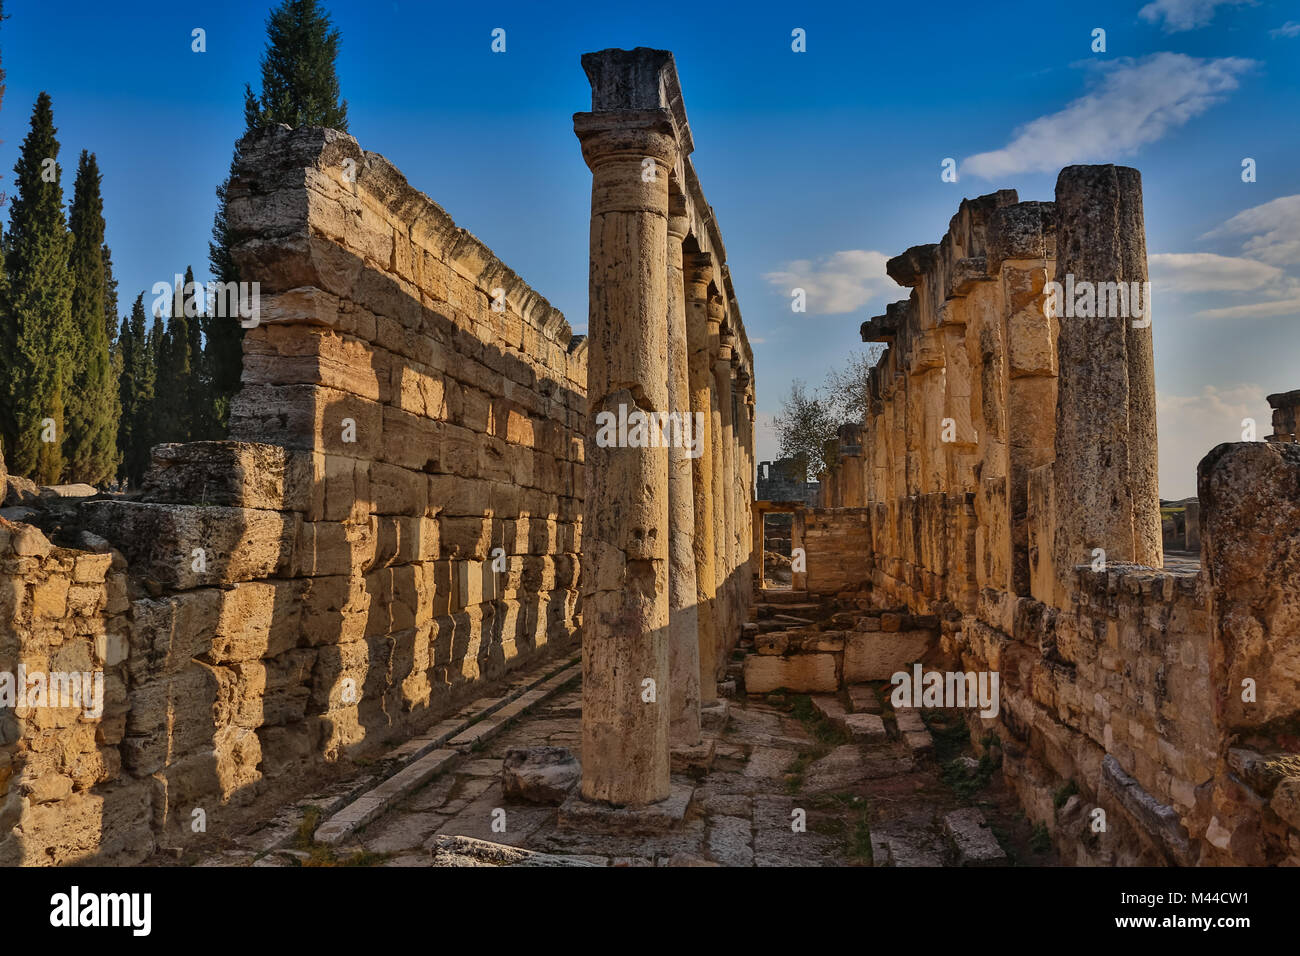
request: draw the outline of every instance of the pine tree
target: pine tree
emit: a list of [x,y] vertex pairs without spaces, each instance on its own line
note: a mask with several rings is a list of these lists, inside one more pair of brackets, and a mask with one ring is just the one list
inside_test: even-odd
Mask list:
[[188,354],[189,341],[188,324],[183,308],[178,308],[174,299],[172,311],[158,339],[159,345],[155,355],[156,378],[153,421],[153,443],[184,442],[190,439],[189,429],[190,415],[185,405],[186,394],[191,376]]
[[119,391],[122,413],[119,431],[119,443],[123,456],[119,474],[134,484],[139,483],[149,463],[149,450],[151,446],[154,387],[154,367],[146,329],[146,312],[142,292],[135,301],[129,318],[123,320],[118,341],[118,349],[122,370],[119,382]]
[[114,276],[110,248],[105,244],[101,249],[105,279],[105,309],[104,318],[107,338],[111,349],[114,345],[117,337],[119,320],[118,309],[118,283]]
[[[57,141],[49,95],[42,91],[32,113],[31,128],[14,169],[16,190],[5,245],[6,282],[0,312],[0,381],[0,415],[6,457],[13,473],[29,475],[41,483],[58,483],[65,469],[61,449],[64,431],[62,390],[70,384],[72,334],[69,258],[70,240],[64,215]],[[53,420],[54,441],[41,441],[50,434],[49,419]]]
[[[347,132],[347,103],[341,99],[336,64],[340,35],[317,0],[283,0],[266,21],[268,44],[261,61],[261,100],[245,85],[245,134],[282,122],[292,127],[322,126]],[[208,316],[203,326],[217,425],[223,435],[228,422],[229,401],[240,386],[243,328],[234,316]],[[209,256],[212,272],[217,282],[237,282],[240,278],[230,253],[231,244],[227,216],[229,177],[217,189],[218,207],[214,220]],[[230,170],[232,178],[241,156],[237,143]]]
[[117,427],[120,413],[110,357],[106,322],[107,282],[104,265],[104,224],[100,186],[101,178],[94,155],[83,150],[80,156],[69,220],[72,237],[70,267],[73,289],[71,388],[66,389],[67,427],[63,438],[68,480],[99,484],[115,474],[117,463]]
[[202,329],[206,318],[203,291],[195,284],[192,267],[187,267],[182,294],[176,304],[186,319],[186,354],[189,371],[185,389],[186,432],[190,441],[206,440],[218,437],[215,420],[210,375],[202,343]]

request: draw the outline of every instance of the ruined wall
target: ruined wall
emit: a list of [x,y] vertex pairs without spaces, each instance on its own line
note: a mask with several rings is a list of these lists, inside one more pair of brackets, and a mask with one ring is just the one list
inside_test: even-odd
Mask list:
[[831,595],[864,588],[869,578],[860,557],[870,546],[869,514],[866,509],[859,508],[817,509],[804,510],[802,545],[805,551],[807,572],[805,588],[812,594]]
[[[130,854],[136,846],[151,848],[151,783],[124,772],[121,747],[127,727],[127,586],[124,560],[119,556],[54,547],[37,527],[0,520],[0,652],[0,670],[6,685],[0,689],[0,865],[71,863],[98,849],[110,855]],[[57,686],[51,679],[55,674],[60,685],[66,678],[78,679],[78,687]]]
[[[1002,710],[996,718],[969,717],[977,744],[996,747],[1031,820],[1047,825],[1066,861],[1095,864],[1300,863],[1300,840],[1294,817],[1300,777],[1294,722],[1300,714],[1295,557],[1300,540],[1294,504],[1293,462],[1282,444],[1222,446],[1203,461],[1198,529],[1205,540],[1203,571],[1160,571],[1150,313],[1062,315],[1049,301],[1052,282],[1135,283],[1147,278],[1140,180],[1135,171],[1106,166],[1062,170],[1055,203],[1022,202],[1009,190],[963,202],[940,244],[913,247],[888,263],[888,273],[912,294],[862,326],[862,339],[888,344],[870,379],[870,407],[859,435],[841,429],[839,463],[826,478],[837,504],[867,508],[871,543],[856,559],[878,605],[939,616],[948,666],[1001,673]],[[1237,705],[1247,677],[1270,688],[1268,701]]]
[[[33,759],[8,785],[24,806],[19,858],[26,863],[143,858],[159,843],[182,844],[196,807],[215,825],[222,807],[252,799],[269,781],[420,728],[472,697],[481,683],[574,639],[577,627],[586,350],[559,314],[381,157],[334,130],[281,128],[247,139],[228,194],[234,255],[243,280],[260,282],[260,323],[246,331],[243,385],[231,411],[231,441],[158,446],[141,500],[99,500],[82,505],[84,524],[120,551],[111,594],[57,623],[64,631],[108,635],[124,714],[65,730],[57,760],[74,793],[47,791],[45,764]],[[18,726],[20,752],[50,751],[47,733],[33,717]],[[85,808],[130,793],[130,807],[82,825]],[[43,654],[44,630],[17,627],[22,656]],[[63,574],[78,574],[84,562],[109,558],[54,553]]]

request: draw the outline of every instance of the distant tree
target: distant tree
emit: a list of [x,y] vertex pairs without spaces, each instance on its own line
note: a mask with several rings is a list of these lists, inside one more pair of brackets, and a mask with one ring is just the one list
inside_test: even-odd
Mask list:
[[4,237],[5,280],[0,312],[0,416],[6,457],[12,471],[48,484],[59,482],[65,470],[62,452],[64,391],[71,382],[71,314],[72,296],[69,269],[70,238],[64,215],[57,141],[50,98],[44,91],[38,97],[15,170],[16,193],[12,204],[10,226]]
[[117,348],[121,369],[119,392],[122,411],[119,429],[119,446],[123,455],[119,475],[137,485],[148,465],[152,430],[151,421],[154,393],[154,371],[146,329],[146,312],[142,292],[135,301],[129,318],[123,320]]
[[851,352],[843,365],[830,367],[820,394],[831,416],[838,424],[849,423],[860,424],[865,420],[869,406],[869,374],[885,349],[880,343],[872,343],[866,350]]
[[[268,43],[261,61],[261,96],[257,97],[247,83],[244,90],[246,133],[284,122],[291,127],[318,126],[347,131],[347,103],[341,99],[336,67],[340,36],[318,0],[285,0],[271,12],[266,25]],[[229,401],[241,384],[243,328],[235,316],[207,316],[202,328],[207,354],[206,362],[217,420],[216,427],[223,434],[228,423]],[[229,177],[217,188],[218,205],[209,246],[210,267],[217,281],[224,283],[241,279],[230,253],[231,245],[227,212],[230,181],[241,157],[237,143]]]
[[105,309],[104,318],[107,337],[111,348],[114,344],[118,333],[118,325],[120,318],[118,312],[118,284],[115,278],[111,258],[111,252],[108,246],[104,245],[101,250],[105,277]]
[[151,444],[166,442],[184,442],[189,440],[190,411],[185,407],[191,377],[188,324],[183,309],[178,309],[174,300],[171,314],[155,339],[157,346],[154,351],[155,389]]
[[117,433],[120,410],[116,381],[113,377],[106,320],[108,292],[105,270],[103,205],[100,190],[101,178],[94,155],[83,150],[80,156],[69,217],[72,240],[70,267],[73,288],[71,332],[71,385],[66,396],[67,420],[64,444],[68,480],[100,484],[114,475],[118,464]]
[[802,457],[808,468],[808,478],[812,478],[834,462],[826,462],[825,442],[835,439],[838,424],[826,403],[816,396],[815,391],[809,391],[801,380],[792,381],[790,392],[783,402],[781,411],[773,418],[781,457]]
[[187,268],[182,289],[176,297],[173,310],[183,314],[186,321],[186,357],[189,373],[185,384],[186,430],[188,441],[205,440],[220,437],[208,358],[202,346],[202,333],[206,320],[204,291],[195,284],[192,266]]

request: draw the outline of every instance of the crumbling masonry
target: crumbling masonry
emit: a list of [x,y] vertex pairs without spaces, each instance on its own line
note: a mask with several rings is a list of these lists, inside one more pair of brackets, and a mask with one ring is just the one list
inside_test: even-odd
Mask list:
[[[1065,860],[1081,863],[1300,864],[1300,537],[1300,455],[1286,394],[1273,396],[1275,433],[1268,442],[1219,445],[1198,468],[1201,570],[1163,569],[1156,476],[1155,395],[1151,317],[1081,309],[1069,318],[1048,307],[1049,282],[1140,283],[1147,279],[1141,185],[1136,169],[1075,165],[1060,172],[1055,202],[1022,202],[1008,189],[962,203],[941,243],[911,248],[888,263],[888,274],[912,294],[862,326],[862,339],[888,345],[870,378],[870,410],[864,422],[841,431],[839,464],[823,479],[823,508],[798,517],[802,523],[844,528],[866,522],[866,540],[845,537],[835,556],[854,565],[873,605],[937,617],[941,639],[931,659],[941,668],[1000,673],[1001,713],[995,718],[970,717],[975,742],[998,735],[1006,772],[1033,821],[1047,826]],[[809,588],[817,591],[814,551],[809,544]]]
[[[716,227],[690,162],[691,140],[670,55],[612,51],[583,60],[593,81],[593,110],[574,119],[593,178],[591,340],[572,335],[566,319],[386,161],[335,130],[275,128],[246,139],[228,194],[234,257],[243,275],[261,282],[261,322],[245,334],[242,388],[231,410],[231,441],[159,446],[141,496],[84,503],[77,547],[55,547],[37,527],[0,520],[0,670],[104,672],[103,714],[42,706],[0,710],[0,863],[138,862],[160,845],[182,845],[198,809],[209,820],[303,770],[417,731],[459,707],[487,681],[576,642],[587,605],[584,794],[621,805],[654,801],[666,793],[669,739],[691,745],[750,601],[748,550],[752,471],[753,364]],[[602,447],[589,440],[594,412],[621,403],[648,411],[698,411],[704,420],[701,458],[681,448]],[[657,682],[656,703],[642,703],[644,678]]]
[[[1063,169],[1054,202],[1020,202],[1012,190],[963,202],[941,243],[911,248],[887,267],[910,296],[862,326],[862,338],[888,346],[871,376],[869,414],[839,431],[837,466],[820,478],[820,502],[754,499],[754,366],[717,225],[691,163],[692,139],[671,55],[641,48],[584,56],[593,105],[573,122],[592,181],[589,339],[574,335],[561,315],[381,157],[334,130],[273,128],[247,138],[229,190],[229,221],[240,272],[261,282],[261,322],[245,334],[243,386],[232,411],[232,440],[159,446],[142,493],[86,501],[52,539],[31,523],[0,521],[0,672],[101,672],[103,711],[26,704],[0,708],[0,863],[138,862],[160,847],[183,847],[200,810],[209,823],[288,780],[425,730],[511,670],[583,646],[582,782],[575,800],[594,816],[673,803],[672,759],[697,747],[764,571],[763,514],[790,511],[791,591],[834,596],[867,612],[853,631],[764,634],[743,664],[744,689],[830,692],[911,666],[1000,674],[998,714],[968,716],[975,745],[1001,750],[1005,775],[1067,863],[1300,864],[1300,465],[1295,392],[1276,394],[1270,440],[1218,446],[1200,463],[1198,502],[1201,569],[1162,569],[1150,316],[1046,309],[1051,282],[1135,289],[1147,278],[1140,177],[1109,165]],[[635,428],[609,439],[603,421],[675,420],[674,441]],[[920,718],[897,714],[900,747],[929,742]]]

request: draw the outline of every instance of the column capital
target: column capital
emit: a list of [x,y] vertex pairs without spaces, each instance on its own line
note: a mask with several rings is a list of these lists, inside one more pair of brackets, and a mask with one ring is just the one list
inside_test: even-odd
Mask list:
[[685,197],[679,190],[675,181],[670,181],[669,196],[669,205],[667,229],[669,239],[680,245],[690,231],[690,219]]
[[714,274],[713,256],[706,252],[692,252],[683,254],[683,266],[687,282],[699,285],[706,285],[712,281]]
[[615,161],[633,159],[639,163],[647,157],[665,168],[656,171],[656,176],[662,175],[666,180],[678,157],[678,142],[677,129],[671,113],[665,109],[637,109],[602,112],[580,112],[574,114],[574,130],[580,142],[584,159],[593,173],[599,167]]

